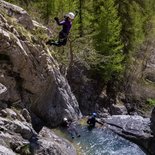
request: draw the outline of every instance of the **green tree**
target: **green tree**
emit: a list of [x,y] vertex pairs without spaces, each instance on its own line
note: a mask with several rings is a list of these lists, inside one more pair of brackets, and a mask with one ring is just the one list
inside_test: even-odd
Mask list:
[[120,34],[122,26],[119,19],[117,10],[117,6],[115,6],[115,1],[113,0],[105,0],[103,5],[101,8],[101,12],[99,17],[96,17],[100,19],[99,20],[96,30],[97,32],[94,37],[94,46],[96,50],[99,55],[99,61],[97,65],[97,69],[99,72],[103,77],[102,78],[106,80],[110,80],[109,79],[113,73],[118,74],[120,74],[123,70],[122,60],[124,59],[122,50],[123,46],[123,43],[122,43]]
[[130,42],[131,46],[129,47],[134,48],[135,48],[139,45],[144,41],[145,33],[144,26],[145,18],[146,18],[144,14],[143,13],[142,9],[139,4],[133,1],[130,5],[129,7],[129,11],[131,26],[129,30],[130,32],[131,38]]
[[55,0],[49,0],[43,1],[45,0],[39,0],[38,6],[40,9],[41,17],[46,25],[49,24],[50,19],[51,15],[53,15],[55,11]]

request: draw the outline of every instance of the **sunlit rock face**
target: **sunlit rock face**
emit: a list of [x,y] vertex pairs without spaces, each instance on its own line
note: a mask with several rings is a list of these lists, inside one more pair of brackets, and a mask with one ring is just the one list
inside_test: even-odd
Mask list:
[[56,126],[61,123],[63,117],[68,117],[72,119],[78,119],[81,115],[78,104],[75,97],[74,97],[66,80],[60,73],[58,63],[54,60],[46,46],[42,43],[34,42],[34,36],[29,32],[37,26],[41,28],[43,26],[34,24],[27,12],[21,8],[1,0],[0,3],[0,154],[8,155],[21,154],[34,154],[41,155],[54,154],[67,155],[69,154],[76,155],[76,152],[73,146],[67,141],[57,136],[49,129],[38,124],[37,123],[38,130],[34,131],[35,127],[34,122],[40,120],[40,122],[44,122],[44,125]]
[[[47,47],[42,43],[38,44],[33,42],[26,34],[30,32],[25,29],[26,33],[18,32],[18,28],[15,27],[24,25],[28,19],[31,21],[31,19],[27,13],[21,8],[2,1],[0,3],[0,8],[2,8],[6,14],[7,18],[4,17],[4,13],[0,15],[0,82],[7,89],[6,96],[7,97],[3,97],[3,101],[9,103],[17,102],[17,101],[26,103],[31,110],[50,125],[52,126],[56,126],[61,123],[63,117],[67,117],[73,119],[78,119],[81,115],[78,104],[76,99],[72,93],[70,87],[67,82],[65,78],[60,73],[58,64],[53,58],[50,54]],[[10,8],[17,20],[14,21],[15,25],[10,25],[10,21],[9,23],[8,20],[14,18],[9,14]],[[20,18],[27,20],[21,23],[22,25],[18,23]]]
[[28,15],[27,11],[20,7],[9,3],[5,1],[1,0],[0,2],[0,6],[1,10],[2,10],[6,13],[9,15],[7,16],[14,17],[16,18],[18,23],[22,24],[25,28],[29,29],[33,29],[34,27],[34,25],[32,21],[30,16]]

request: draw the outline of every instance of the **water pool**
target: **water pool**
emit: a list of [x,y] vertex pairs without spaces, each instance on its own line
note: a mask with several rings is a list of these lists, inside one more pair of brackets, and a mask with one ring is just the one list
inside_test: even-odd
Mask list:
[[95,128],[91,130],[88,130],[87,126],[83,126],[79,125],[77,128],[81,136],[82,137],[71,139],[70,135],[64,130],[60,130],[56,129],[57,130],[56,133],[60,136],[62,136],[67,139],[76,147],[78,154],[79,155],[146,155],[146,153],[137,145],[121,137],[114,133],[110,130],[106,128]]

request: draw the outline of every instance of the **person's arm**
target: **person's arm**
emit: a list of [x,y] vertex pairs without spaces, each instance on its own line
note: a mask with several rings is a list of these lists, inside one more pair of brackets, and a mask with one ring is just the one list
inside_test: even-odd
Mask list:
[[75,18],[77,16],[79,12],[76,10],[75,13]]
[[96,119],[96,122],[102,125],[104,125],[104,123]]
[[60,22],[58,17],[55,17],[54,19],[58,25],[64,25],[65,21],[64,20]]
[[90,124],[90,118],[88,118],[87,123],[88,124]]

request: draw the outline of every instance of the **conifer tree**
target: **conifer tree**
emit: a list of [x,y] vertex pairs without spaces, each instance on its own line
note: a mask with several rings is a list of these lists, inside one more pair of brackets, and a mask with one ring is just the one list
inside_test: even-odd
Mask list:
[[79,0],[79,25],[80,23],[79,30],[79,34],[81,38],[83,35],[83,6],[84,0]]
[[38,4],[40,9],[41,17],[44,21],[45,24],[47,25],[49,22],[51,15],[54,14],[55,8],[55,0],[50,0],[42,1],[44,0],[39,0],[40,2]]
[[103,5],[101,8],[101,13],[99,17],[96,17],[100,19],[96,28],[97,32],[95,36],[94,37],[94,44],[95,48],[100,56],[100,60],[97,66],[97,68],[105,80],[106,77],[107,79],[110,78],[111,74],[116,73],[120,74],[119,73],[123,70],[123,68],[121,63],[123,59],[123,57],[122,51],[123,45],[121,41],[121,37],[120,35],[121,29],[121,25],[120,20],[118,16],[117,8],[115,5],[115,1],[113,0],[105,0]]
[[141,44],[144,40],[145,34],[144,27],[145,15],[143,13],[142,9],[139,5],[139,4],[133,1],[130,5],[129,9],[129,13],[131,21],[131,26],[130,30],[131,38],[131,47],[134,48]]

